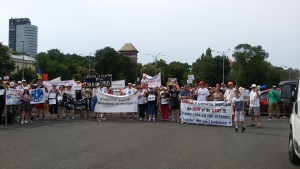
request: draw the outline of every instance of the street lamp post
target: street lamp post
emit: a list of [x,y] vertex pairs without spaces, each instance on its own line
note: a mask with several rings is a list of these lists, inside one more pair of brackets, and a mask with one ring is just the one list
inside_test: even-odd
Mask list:
[[23,43],[23,56],[22,69],[22,81],[24,78],[24,57],[25,53],[24,48],[24,40],[20,41]]
[[225,66],[224,62],[225,62],[226,53],[230,52],[231,50],[232,49],[227,49],[227,50],[222,52],[214,50],[211,50],[222,55],[222,60],[223,64],[222,62],[223,67],[222,78],[222,82],[225,83],[225,78],[224,80],[225,76]]
[[89,61],[89,76],[90,74],[90,64],[91,58],[91,54],[90,52]]
[[157,58],[160,56],[164,56],[166,55],[161,55],[159,52],[158,54],[154,56],[154,55],[149,54],[145,54],[153,57],[154,57],[155,61],[155,74],[156,76],[157,64]]

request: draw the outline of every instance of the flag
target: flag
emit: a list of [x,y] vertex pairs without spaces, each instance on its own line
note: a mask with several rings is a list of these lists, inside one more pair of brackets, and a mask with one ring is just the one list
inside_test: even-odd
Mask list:
[[39,66],[37,66],[37,73],[38,79],[42,79],[42,74],[43,74]]
[[42,80],[44,81],[48,81],[48,74],[42,74]]

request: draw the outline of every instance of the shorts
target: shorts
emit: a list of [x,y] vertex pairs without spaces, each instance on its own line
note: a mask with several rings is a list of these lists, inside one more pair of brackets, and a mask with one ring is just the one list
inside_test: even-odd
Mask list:
[[269,106],[269,112],[273,114],[275,110],[276,115],[277,114],[278,114],[280,110],[279,105],[278,103],[270,103]]
[[35,107],[37,109],[44,109],[44,103],[38,103],[40,104],[36,104]]
[[245,121],[245,115],[240,112],[242,111],[235,111],[235,116],[234,121],[239,121],[237,122]]
[[260,107],[249,107],[249,113],[252,117],[253,115],[256,116],[260,116]]

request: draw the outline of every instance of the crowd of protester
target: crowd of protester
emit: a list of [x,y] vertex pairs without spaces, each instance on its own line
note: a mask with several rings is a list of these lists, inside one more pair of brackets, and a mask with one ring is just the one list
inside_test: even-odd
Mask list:
[[[129,83],[124,89],[121,89],[117,92],[113,91],[111,87],[105,87],[101,83],[95,89],[87,88],[85,83],[77,81],[77,85],[82,85],[82,90],[72,90],[72,84],[57,86],[54,82],[50,90],[44,85],[42,79],[33,80],[30,84],[24,80],[15,82],[13,81],[10,82],[0,79],[0,89],[5,89],[12,88],[22,90],[21,98],[21,105],[15,105],[7,106],[7,111],[13,110],[13,121],[17,121],[21,124],[26,124],[31,120],[38,120],[48,118],[51,120],[55,120],[63,118],[70,119],[82,117],[93,119],[100,121],[105,121],[110,118],[111,113],[94,113],[97,100],[94,93],[96,91],[114,95],[127,95],[134,94],[138,95],[138,112],[134,113],[128,113],[126,112],[118,114],[120,118],[127,117],[128,120],[138,119],[141,121],[155,121],[159,118],[163,121],[181,122],[180,113],[180,99],[190,99],[198,101],[221,101],[232,102],[232,107],[233,117],[236,126],[235,131],[238,131],[238,122],[241,122],[243,132],[245,129],[244,117],[246,113],[246,107],[249,107],[249,113],[251,116],[252,126],[256,126],[254,122],[257,117],[257,126],[262,128],[260,116],[259,101],[261,90],[253,83],[249,92],[243,88],[233,84],[232,82],[218,84],[211,86],[202,81],[192,86],[185,85],[180,88],[178,84],[166,86],[155,87],[147,85],[147,80],[143,77],[139,85]],[[29,104],[32,98],[29,92],[30,89],[36,89],[38,88],[45,88],[46,94],[46,102],[33,105]],[[64,105],[66,95],[76,100],[88,99],[88,104],[84,110],[75,110]],[[3,124],[3,119],[5,103],[5,96],[0,96],[0,105],[1,121]],[[269,95],[272,103],[275,103],[273,96]],[[272,108],[277,111],[277,105],[272,105]]]

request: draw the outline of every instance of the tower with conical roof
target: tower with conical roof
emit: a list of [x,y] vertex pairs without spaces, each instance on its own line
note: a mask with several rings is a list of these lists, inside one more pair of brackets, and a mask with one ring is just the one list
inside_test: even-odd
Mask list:
[[119,51],[122,55],[129,58],[135,63],[137,63],[137,61],[138,57],[137,59],[138,50],[130,43],[126,43]]

